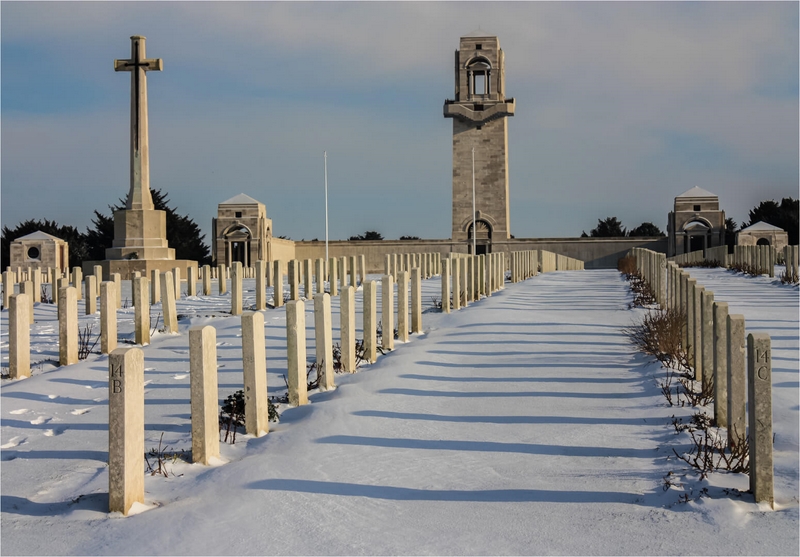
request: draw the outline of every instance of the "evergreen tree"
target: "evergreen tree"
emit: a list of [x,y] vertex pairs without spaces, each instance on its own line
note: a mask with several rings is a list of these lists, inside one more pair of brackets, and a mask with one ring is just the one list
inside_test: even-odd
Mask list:
[[598,226],[590,231],[590,237],[623,237],[626,235],[626,231],[621,222],[615,217],[609,217],[604,220],[598,219]]
[[356,235],[349,238],[350,241],[373,240],[384,240],[383,236],[377,231],[367,231],[362,235]]
[[737,223],[731,218],[725,218],[725,238],[726,244],[728,247],[729,254],[733,252],[733,247],[735,244],[737,227]]
[[642,224],[635,228],[629,231],[627,235],[630,237],[662,237],[666,235],[656,226],[652,223],[648,222],[643,222]]
[[760,221],[768,223],[783,229],[787,232],[789,243],[793,245],[797,245],[799,232],[798,221],[798,216],[800,212],[800,200],[796,200],[791,197],[781,199],[780,205],[773,200],[763,201],[757,206],[749,212],[749,223],[742,226],[745,228]]

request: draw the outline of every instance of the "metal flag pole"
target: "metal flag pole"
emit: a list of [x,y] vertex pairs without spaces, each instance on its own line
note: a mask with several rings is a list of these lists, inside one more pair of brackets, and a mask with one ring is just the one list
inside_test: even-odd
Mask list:
[[328,194],[327,171],[327,153],[328,152],[324,151],[324,177],[325,199],[325,264],[327,265],[329,260],[328,241]]
[[476,250],[476,211],[475,188],[475,150],[473,146],[472,151],[472,204],[473,224],[472,231],[473,249],[472,254],[473,256],[477,255]]

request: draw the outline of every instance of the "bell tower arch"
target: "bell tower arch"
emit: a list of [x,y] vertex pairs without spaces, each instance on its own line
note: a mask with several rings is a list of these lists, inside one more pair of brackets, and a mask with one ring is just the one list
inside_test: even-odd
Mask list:
[[[453,118],[453,159],[452,240],[466,241],[472,237],[472,149],[475,153],[475,209],[484,221],[491,222],[491,235],[488,239],[509,239],[509,195],[507,118],[514,115],[516,101],[505,96],[505,62],[498,38],[478,30],[460,38],[459,48],[455,53],[455,99],[445,101],[443,112],[445,118]],[[477,226],[479,236],[481,227]]]

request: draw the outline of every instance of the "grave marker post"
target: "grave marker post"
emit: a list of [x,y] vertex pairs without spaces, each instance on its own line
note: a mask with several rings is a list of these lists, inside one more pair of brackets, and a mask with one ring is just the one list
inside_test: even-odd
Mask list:
[[160,271],[156,269],[151,270],[150,285],[150,304],[154,305],[157,303],[161,302],[161,282]]
[[29,314],[30,310],[29,295],[25,293],[11,295],[8,307],[8,325],[9,345],[8,350],[9,374],[11,379],[25,378],[31,376],[30,357],[30,321]]
[[382,279],[382,290],[381,315],[382,337],[382,348],[385,350],[394,350],[394,282],[391,274],[385,274]]
[[353,373],[356,371],[355,348],[355,292],[353,288],[349,286],[342,287],[340,303],[340,312],[341,358],[343,371]]
[[175,334],[179,333],[179,326],[178,326],[174,286],[173,285],[173,277],[171,272],[167,271],[161,275],[161,289],[163,294],[162,299],[162,316],[166,332],[170,334]]
[[364,360],[371,364],[377,360],[376,331],[376,283],[373,281],[368,281],[362,284],[363,288],[362,303],[363,316],[362,320],[363,326],[363,334]]
[[58,319],[59,321],[59,362],[62,366],[74,364],[78,362],[78,328],[77,305],[77,289],[70,286],[59,289]]
[[417,267],[411,270],[411,333],[423,333],[422,322],[422,301],[420,269]]
[[134,503],[144,503],[144,456],[145,452],[144,437],[144,353],[139,347],[116,348],[109,356],[109,397],[108,401],[109,429],[108,469],[109,473],[109,511],[127,515]]
[[100,296],[101,345],[101,354],[109,354],[117,348],[117,294],[114,282],[108,281],[101,283]]
[[265,261],[259,259],[255,264],[255,286],[256,294],[255,307],[256,311],[262,311],[266,309],[266,285],[267,267]]
[[189,329],[190,389],[192,448],[192,461],[207,465],[220,456],[219,445],[219,421],[216,337],[216,329],[210,325],[194,326]]
[[326,293],[315,294],[313,299],[314,307],[315,333],[315,345],[318,381],[320,391],[326,391],[335,388],[334,380],[332,336],[332,321],[330,296]]
[[441,277],[441,291],[442,313],[450,313],[450,260],[446,258],[443,262]]
[[92,275],[87,275],[84,280],[85,297],[85,315],[92,315],[97,312],[97,302],[96,293],[97,289],[95,284],[96,280],[96,277]]
[[307,369],[305,326],[305,308],[302,300],[291,300],[286,305],[287,349],[288,375],[287,379],[289,403],[293,406],[304,405],[308,403],[306,375]]
[[769,335],[765,333],[750,333],[747,340],[748,376],[748,410],[749,426],[748,430],[750,469],[750,490],[753,494],[756,502],[767,502],[774,509],[773,476],[773,438],[771,344]]
[[728,446],[733,447],[737,446],[746,439],[746,401],[747,387],[746,364],[745,335],[745,320],[743,315],[729,314],[726,321],[727,345],[727,376],[728,390],[727,409],[728,431]]
[[135,309],[134,315],[135,343],[141,345],[146,345],[150,343],[150,306],[148,300],[148,279],[145,277],[134,277],[133,281],[133,302]]
[[[259,437],[269,432],[269,408],[267,394],[267,376],[265,338],[264,314],[258,311],[252,312],[243,312],[241,319],[242,327],[242,346],[245,419],[245,427],[246,433]],[[263,261],[258,261],[256,265],[257,273],[259,268],[258,263],[262,263],[261,270],[263,270]]]
[[281,260],[273,260],[273,267],[274,276],[273,283],[273,306],[276,308],[280,307],[284,305],[284,299],[283,276],[281,264]]

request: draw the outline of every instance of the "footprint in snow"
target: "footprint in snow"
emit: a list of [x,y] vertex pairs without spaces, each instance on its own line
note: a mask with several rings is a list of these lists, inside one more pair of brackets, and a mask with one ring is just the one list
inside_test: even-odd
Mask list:
[[189,353],[188,350],[173,350],[174,353],[179,354],[187,354]]
[[18,446],[26,441],[26,436],[15,436],[7,443],[0,446],[0,449],[9,449]]
[[177,374],[173,376],[173,379],[177,380],[181,380],[186,378],[190,375],[188,374]]
[[84,408],[82,409],[76,409],[72,411],[71,412],[72,415],[82,415],[90,411],[92,409],[90,408]]
[[52,395],[48,395],[48,398],[52,400],[53,399],[55,399],[59,397],[59,395],[51,394]]
[[50,417],[40,416],[35,419],[29,422],[33,425],[40,425],[48,422],[52,419]]
[[48,429],[44,431],[44,435],[50,437],[52,437],[60,435],[68,428],[66,427],[57,427],[59,428]]
[[22,409],[15,410],[10,412],[10,414],[14,415],[18,415],[23,414],[28,412],[30,410],[26,409],[22,408]]
[[144,371],[155,371],[155,368],[151,367],[149,368],[145,368]]
[[152,381],[153,380],[148,380],[144,382],[143,385],[145,385],[145,386],[151,383]]

